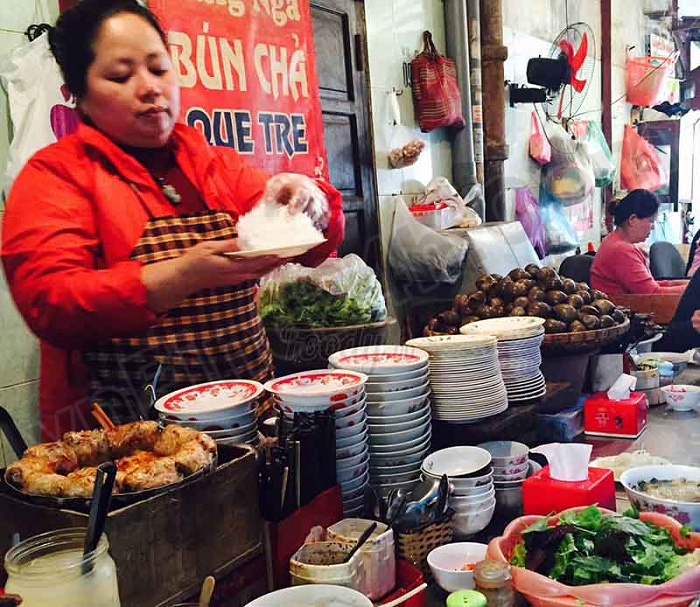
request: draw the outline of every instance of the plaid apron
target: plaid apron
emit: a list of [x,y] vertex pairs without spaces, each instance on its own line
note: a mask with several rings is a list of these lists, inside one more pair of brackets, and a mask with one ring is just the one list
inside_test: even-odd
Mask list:
[[[144,336],[113,339],[84,354],[91,373],[92,398],[101,402],[114,422],[121,423],[149,416],[142,401],[144,386],[151,382],[159,364],[163,365],[158,385],[158,396],[183,387],[221,379],[246,379],[264,382],[273,377],[272,356],[263,324],[256,307],[256,282],[248,281],[238,285],[200,290],[169,311]],[[146,264],[167,260],[179,256],[185,250],[203,241],[237,237],[235,222],[228,212],[210,210],[198,214],[150,219],[130,258]]]

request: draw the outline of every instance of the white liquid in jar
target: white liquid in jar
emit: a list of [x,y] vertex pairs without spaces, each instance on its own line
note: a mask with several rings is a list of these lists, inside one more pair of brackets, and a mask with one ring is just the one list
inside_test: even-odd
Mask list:
[[[9,578],[5,590],[9,594],[18,594],[23,598],[22,607],[120,607],[115,562],[106,554],[102,557],[92,561],[92,570],[84,575],[81,570],[82,552],[78,550],[68,550],[39,557],[28,562],[20,567],[18,574]],[[37,575],[44,571],[48,572],[46,576]],[[56,572],[67,572],[63,576]]]

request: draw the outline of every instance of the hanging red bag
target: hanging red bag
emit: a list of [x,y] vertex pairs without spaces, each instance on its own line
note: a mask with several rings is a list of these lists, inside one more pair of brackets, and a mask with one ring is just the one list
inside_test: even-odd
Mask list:
[[533,131],[530,137],[529,146],[529,152],[532,159],[542,165],[544,165],[550,162],[552,153],[551,146],[547,138],[540,128],[539,121],[535,112],[532,112],[532,125]]
[[433,42],[431,32],[424,31],[424,50],[411,62],[412,90],[420,127],[422,132],[429,132],[439,127],[448,126],[465,127],[465,122],[462,112],[462,99],[457,80],[455,65],[453,61],[440,55]]
[[667,180],[656,150],[651,144],[638,134],[632,126],[626,124],[622,149],[621,168],[621,188],[627,190],[642,189],[653,191],[660,189]]

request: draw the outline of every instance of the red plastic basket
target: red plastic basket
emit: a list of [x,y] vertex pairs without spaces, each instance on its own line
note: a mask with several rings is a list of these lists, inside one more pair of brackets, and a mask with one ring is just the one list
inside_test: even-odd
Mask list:
[[675,53],[668,57],[645,56],[639,57],[632,57],[628,56],[626,68],[627,76],[627,101],[632,104],[648,107],[660,103],[664,100],[666,83],[672,72],[679,54]]
[[[404,560],[400,559],[396,562],[397,582],[397,587],[395,591],[376,603],[380,605],[388,603],[401,597],[423,584],[424,580],[423,576],[419,569],[413,566]],[[426,591],[424,590],[400,604],[403,607],[426,607]]]

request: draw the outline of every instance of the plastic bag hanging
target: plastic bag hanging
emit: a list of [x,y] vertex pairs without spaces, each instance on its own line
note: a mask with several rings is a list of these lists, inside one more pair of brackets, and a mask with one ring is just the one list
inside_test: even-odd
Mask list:
[[388,94],[390,114],[390,120],[392,127],[391,142],[390,146],[391,150],[388,155],[388,161],[390,166],[396,169],[408,167],[416,163],[426,144],[421,139],[413,137],[411,130],[402,125],[400,108],[398,100],[398,94],[394,89]]
[[[543,169],[543,185],[548,194],[564,205],[568,206],[582,203],[591,195],[595,186],[595,178],[588,153],[586,143],[573,138],[564,128],[557,124],[551,122],[548,129],[549,140],[552,150],[552,160]],[[539,203],[542,204],[542,196]]]
[[549,163],[551,161],[552,153],[551,147],[546,135],[542,132],[536,112],[532,112],[532,125],[533,131],[530,137],[529,146],[529,153],[532,159],[542,165]]
[[586,123],[587,128],[584,138],[587,144],[595,179],[595,183],[596,187],[604,187],[610,184],[614,180],[615,170],[612,153],[603,133],[598,123],[590,121]]
[[667,178],[660,162],[658,153],[654,147],[640,135],[629,125],[625,125],[625,131],[622,149],[621,166],[621,187],[628,190],[641,189],[655,191],[661,188],[666,182]]

